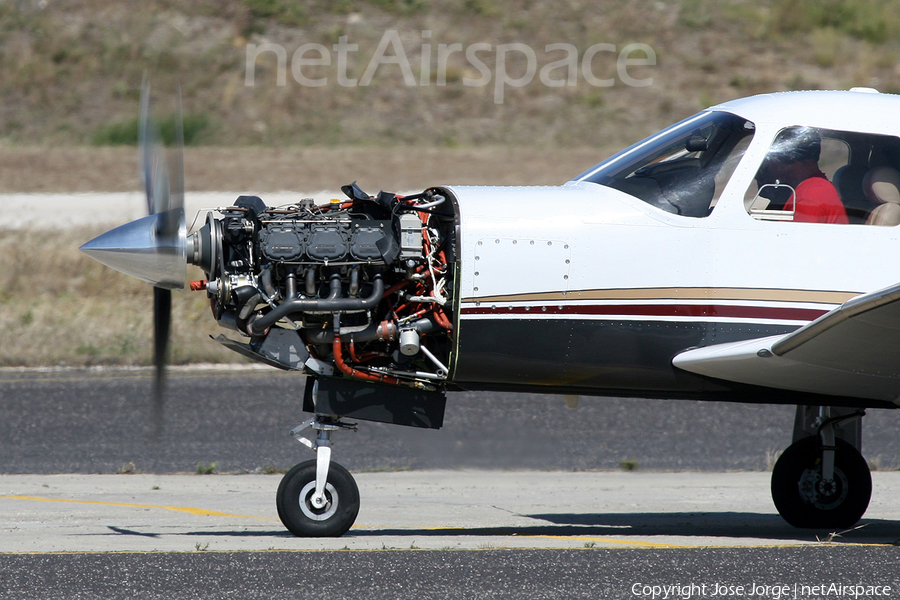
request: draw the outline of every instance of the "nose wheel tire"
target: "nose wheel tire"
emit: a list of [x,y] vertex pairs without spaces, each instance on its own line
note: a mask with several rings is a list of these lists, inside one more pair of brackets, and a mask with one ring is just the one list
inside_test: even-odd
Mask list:
[[841,439],[837,439],[834,454],[834,477],[829,481],[822,478],[822,452],[819,436],[812,436],[793,443],[781,456],[773,469],[771,484],[772,498],[779,513],[789,524],[801,528],[845,528],[853,526],[864,514],[870,501],[872,486],[870,471],[863,457],[853,446]]
[[282,479],[277,492],[276,503],[279,518],[288,530],[296,536],[305,537],[338,537],[345,533],[353,524],[358,514],[360,503],[358,488],[354,479],[345,468],[333,462],[330,464],[324,494],[324,502],[315,502],[316,472],[317,460],[310,460],[294,466]]

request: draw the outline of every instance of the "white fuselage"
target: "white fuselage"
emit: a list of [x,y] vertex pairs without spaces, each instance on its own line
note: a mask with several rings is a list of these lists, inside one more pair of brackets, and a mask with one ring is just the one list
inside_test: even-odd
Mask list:
[[[715,388],[684,378],[670,363],[672,356],[686,348],[792,331],[860,294],[884,288],[899,281],[900,271],[889,258],[900,254],[900,228],[757,220],[748,213],[744,197],[775,134],[794,119],[791,115],[771,114],[752,104],[745,108],[756,126],[754,138],[728,180],[720,183],[717,203],[709,216],[700,219],[672,214],[616,189],[585,181],[573,181],[559,187],[450,187],[459,214],[459,328],[456,379],[505,387],[528,383],[584,393],[623,393],[645,384],[649,389],[702,391]],[[828,117],[830,128],[884,132],[853,113],[836,118],[825,109],[802,111],[809,120]]]

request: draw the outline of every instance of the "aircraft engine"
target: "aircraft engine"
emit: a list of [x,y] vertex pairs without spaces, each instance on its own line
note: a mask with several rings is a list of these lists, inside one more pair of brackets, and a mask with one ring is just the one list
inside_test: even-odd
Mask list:
[[205,225],[186,239],[186,260],[203,268],[208,280],[190,284],[194,290],[206,290],[218,324],[251,338],[247,344],[219,336],[219,341],[236,351],[275,366],[323,375],[337,375],[428,390],[439,389],[446,376],[452,330],[455,256],[455,220],[448,192],[434,188],[406,198],[383,192],[371,198],[354,184],[342,188],[348,199],[317,206],[310,198],[295,204],[270,209],[256,196],[240,196],[234,205],[208,213]]

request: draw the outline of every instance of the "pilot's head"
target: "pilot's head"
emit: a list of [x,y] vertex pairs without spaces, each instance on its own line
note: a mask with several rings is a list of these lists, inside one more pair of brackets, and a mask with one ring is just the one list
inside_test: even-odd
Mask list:
[[810,160],[818,162],[821,152],[821,136],[815,128],[798,126],[784,129],[777,135],[767,158],[773,158],[782,162],[790,163],[805,160]]
[[760,185],[777,181],[794,185],[799,182],[794,182],[798,177],[807,178],[806,173],[812,170],[818,170],[817,164],[821,153],[821,136],[815,128],[795,126],[787,128],[779,132],[757,174],[757,180]]

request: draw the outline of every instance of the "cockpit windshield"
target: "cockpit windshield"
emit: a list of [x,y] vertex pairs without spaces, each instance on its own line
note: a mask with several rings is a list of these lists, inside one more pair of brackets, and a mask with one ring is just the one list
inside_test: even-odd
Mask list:
[[620,152],[578,176],[575,180],[591,182],[614,188],[631,195],[667,212],[690,217],[704,217],[710,214],[731,174],[748,146],[755,130],[754,123],[730,113],[711,111],[698,114]]

